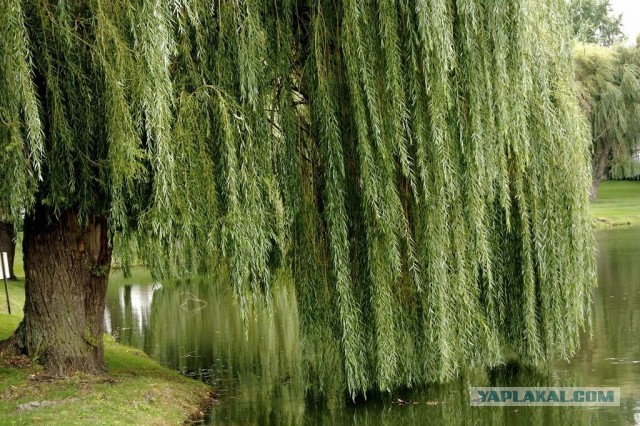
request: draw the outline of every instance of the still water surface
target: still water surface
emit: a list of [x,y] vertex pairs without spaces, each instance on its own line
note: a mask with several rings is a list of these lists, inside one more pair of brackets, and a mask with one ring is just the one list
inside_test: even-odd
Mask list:
[[[212,384],[221,396],[207,418],[210,424],[353,424],[362,425],[449,424],[570,425],[575,424],[640,425],[640,227],[598,231],[598,264],[599,286],[595,289],[591,329],[582,335],[582,349],[569,361],[557,361],[544,371],[535,371],[512,365],[488,372],[469,372],[454,383],[398,392],[391,395],[369,395],[367,401],[349,402],[341,389],[339,360],[333,357],[322,360],[330,373],[322,383],[324,393],[320,395],[306,373],[302,336],[298,332],[297,308],[293,294],[285,289],[278,291],[270,312],[258,306],[251,311],[246,329],[228,284],[211,279],[156,283],[142,270],[126,281],[114,273],[109,286],[105,319],[108,331],[122,343],[141,348],[160,363]],[[467,386],[613,386],[621,388],[622,405],[614,408],[518,407],[494,408],[469,406]]]

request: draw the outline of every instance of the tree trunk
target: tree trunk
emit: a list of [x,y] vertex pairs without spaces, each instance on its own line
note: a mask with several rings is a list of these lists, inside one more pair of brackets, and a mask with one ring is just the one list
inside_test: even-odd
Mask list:
[[589,193],[589,197],[590,201],[594,201],[597,200],[598,196],[598,191],[599,185],[602,181],[594,179],[593,178],[591,187]]
[[9,275],[10,279],[16,280],[13,267],[14,265],[15,250],[16,246],[15,232],[14,225],[9,222],[0,222],[0,252],[6,252],[8,257]]
[[97,374],[104,371],[103,335],[105,298],[111,258],[106,218],[97,216],[91,217],[83,227],[79,225],[74,211],[64,211],[56,221],[46,214],[44,207],[37,207],[35,213],[25,218],[23,247],[24,255],[26,299],[24,309],[24,318],[12,338],[4,345],[39,361],[50,375],[65,376],[77,371]]
[[597,192],[600,184],[606,175],[609,164],[609,159],[612,149],[611,143],[602,142],[594,147],[594,151],[592,154],[592,185],[590,191],[590,200],[597,200]]

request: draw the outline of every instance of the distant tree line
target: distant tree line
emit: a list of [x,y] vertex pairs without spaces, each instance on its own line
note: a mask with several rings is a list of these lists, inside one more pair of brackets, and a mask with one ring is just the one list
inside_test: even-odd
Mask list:
[[614,15],[609,0],[570,0],[568,4],[571,13],[574,35],[580,43],[574,50],[575,69],[578,97],[591,129],[592,139],[592,180],[591,199],[597,198],[598,185],[605,178],[621,179],[634,177],[640,174],[640,163],[633,157],[640,149],[639,137],[640,133],[640,51],[637,44],[633,46],[621,44],[625,39],[621,26],[622,14]]

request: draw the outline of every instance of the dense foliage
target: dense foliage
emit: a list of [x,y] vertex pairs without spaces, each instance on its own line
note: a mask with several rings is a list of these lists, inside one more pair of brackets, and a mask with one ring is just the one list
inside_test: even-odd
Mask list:
[[633,177],[640,174],[640,163],[632,158],[633,153],[640,150],[640,52],[637,45],[632,47],[622,46],[607,48],[591,45],[586,45],[575,48],[576,76],[580,101],[591,125],[592,143],[592,174],[593,184],[592,195],[596,195],[598,184],[607,176],[617,179]]
[[610,46],[624,40],[625,36],[622,30],[622,14],[614,15],[610,0],[568,0],[574,34],[581,42],[597,44],[603,46]]
[[331,342],[342,347],[345,374],[351,393],[448,379],[468,367],[497,365],[511,352],[530,365],[573,353],[578,344],[578,331],[586,317],[594,271],[591,231],[586,209],[589,179],[587,133],[575,95],[565,0],[422,0],[334,1],[87,0],[0,0],[0,158],[0,202],[17,215],[39,203],[49,207],[51,221],[56,213],[72,208],[82,218],[95,213],[106,215],[120,256],[127,259],[135,247],[157,274],[206,272],[213,258],[225,265],[240,301],[245,305],[275,283],[274,272],[293,275],[307,348],[319,351]]

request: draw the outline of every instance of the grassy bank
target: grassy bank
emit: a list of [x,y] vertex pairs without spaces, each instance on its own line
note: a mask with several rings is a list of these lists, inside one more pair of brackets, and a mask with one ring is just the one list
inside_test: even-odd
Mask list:
[[[141,351],[117,344],[111,337],[105,335],[105,360],[109,376],[99,377],[79,375],[63,380],[54,380],[43,374],[42,369],[25,358],[0,358],[0,425],[21,424],[76,425],[90,424],[109,425],[162,425],[179,424],[198,413],[203,403],[209,399],[210,388],[202,383],[184,377],[158,364]],[[3,287],[0,299],[0,340],[9,337],[17,326],[22,316],[22,305],[24,301],[24,280],[10,283],[10,295],[13,315],[8,315]],[[26,411],[25,404],[31,405]]]
[[590,209],[591,213],[595,220],[598,227],[604,227],[626,225],[640,224],[640,181],[606,181],[601,184],[598,193],[598,199],[590,203]]

